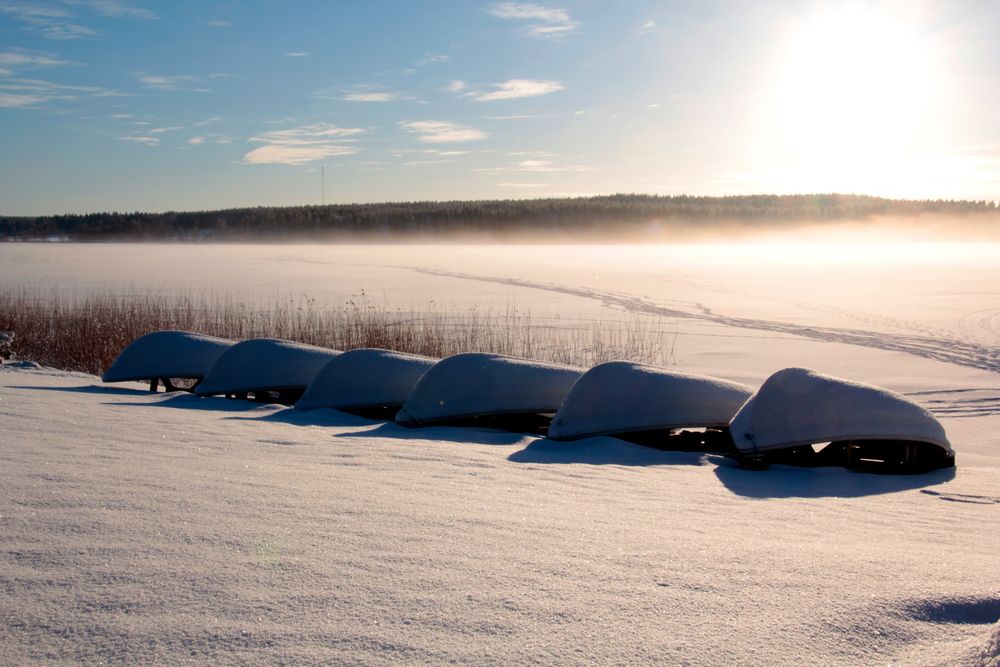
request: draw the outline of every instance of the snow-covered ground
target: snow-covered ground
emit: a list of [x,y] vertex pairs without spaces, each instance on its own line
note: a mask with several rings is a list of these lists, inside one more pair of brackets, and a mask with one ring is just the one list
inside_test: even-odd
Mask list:
[[900,391],[938,415],[957,453],[958,469],[913,476],[881,476],[830,469],[741,470],[719,456],[661,452],[602,437],[564,443],[494,431],[441,427],[412,430],[323,409],[308,411],[177,394],[149,395],[139,384],[101,385],[98,378],[41,369],[3,367],[0,377],[0,662],[205,661],[496,662],[754,664],[1000,664],[1000,250],[997,246],[892,249],[744,247],[663,248],[571,247],[36,246],[0,244],[0,283],[6,286],[154,290],[198,288],[307,295],[332,301],[361,292],[397,303],[515,303],[517,307],[572,321],[647,312],[670,330],[676,371],[706,373],[756,386],[777,367],[799,365]]

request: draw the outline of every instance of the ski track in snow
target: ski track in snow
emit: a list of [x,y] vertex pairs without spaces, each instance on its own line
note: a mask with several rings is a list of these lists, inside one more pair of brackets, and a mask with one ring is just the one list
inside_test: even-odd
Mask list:
[[[882,327],[886,329],[914,332],[929,336],[948,337],[948,331],[941,329],[935,329],[924,324],[874,313],[807,301],[801,299],[787,298],[750,292],[746,290],[733,288],[722,284],[698,280],[685,275],[669,277],[647,274],[650,280],[716,293],[739,297],[748,300],[792,306],[800,310],[817,312],[859,322],[865,325]],[[1000,328],[990,332],[1000,337]],[[1000,314],[1000,309],[996,309],[995,313]],[[980,325],[980,329],[989,327]],[[963,328],[963,334],[969,334]]]
[[[468,274],[423,267],[408,267],[423,274],[543,290],[601,301],[607,307],[620,309],[628,312],[706,321],[732,327],[759,330],[799,336],[819,341],[842,343],[910,354],[929,359],[993,372],[1000,373],[1000,347],[942,335],[890,334],[859,329],[800,325],[795,323],[718,314],[702,304],[694,304],[691,310],[683,310],[679,301],[673,306],[662,305],[650,299],[632,294],[506,277]],[[1000,396],[995,396],[985,401],[980,407],[995,412],[1000,406]]]
[[1000,337],[1000,308],[989,308],[972,311],[961,315],[958,322],[958,326],[963,335],[971,337],[976,336],[985,336]]

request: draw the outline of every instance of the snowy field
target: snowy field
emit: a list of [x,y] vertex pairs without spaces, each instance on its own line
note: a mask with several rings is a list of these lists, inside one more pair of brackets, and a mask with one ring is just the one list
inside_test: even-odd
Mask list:
[[958,468],[913,476],[880,476],[835,469],[744,471],[719,456],[660,452],[604,437],[564,443],[494,431],[438,427],[415,431],[325,410],[307,412],[220,399],[146,393],[137,385],[103,386],[96,377],[7,366],[0,376],[0,662],[335,661],[390,662],[998,665],[1000,652],[1000,245],[754,245],[647,247],[589,246],[181,246],[0,244],[0,285],[70,291],[216,291],[269,300],[276,294],[338,302],[359,294],[395,305],[509,305],[566,326],[639,314],[657,319],[671,348],[664,356],[676,370],[710,374],[756,386],[774,370],[795,364],[901,391],[939,416],[956,451]]

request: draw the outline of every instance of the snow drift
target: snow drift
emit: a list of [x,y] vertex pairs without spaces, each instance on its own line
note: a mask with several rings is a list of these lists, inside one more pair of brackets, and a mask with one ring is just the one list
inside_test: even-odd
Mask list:
[[202,379],[218,358],[234,345],[232,341],[191,332],[167,330],[151,333],[137,338],[122,351],[101,378],[105,382],[138,381],[175,378]]
[[780,459],[780,462],[794,462],[795,457],[812,458],[810,445],[847,443],[858,451],[846,452],[849,458],[846,464],[878,459],[901,468],[932,468],[953,465],[954,453],[941,424],[928,411],[897,393],[877,387],[826,376],[807,369],[789,368],[772,374],[739,411],[730,423],[730,433],[737,448],[744,456],[755,457],[782,450],[792,454],[792,460]]
[[199,395],[269,391],[302,391],[308,386],[325,364],[338,355],[339,351],[275,339],[254,339],[235,344],[218,358],[194,391]]
[[392,407],[400,408],[418,381],[438,360],[432,358],[375,348],[363,348],[345,352],[329,360],[310,384],[301,399],[295,404],[295,408],[306,410],[325,407],[346,410],[357,410]]
[[468,418],[503,415],[555,413],[570,389],[583,373],[583,369],[485,353],[464,353],[445,358],[429,369],[416,385],[396,417],[397,422],[404,425],[414,425]]
[[623,434],[642,431],[672,429],[686,427],[725,427],[743,404],[754,393],[750,387],[718,378],[686,374],[624,361],[614,361],[595,366],[578,379],[554,417],[548,436],[553,439],[572,439],[600,435]]

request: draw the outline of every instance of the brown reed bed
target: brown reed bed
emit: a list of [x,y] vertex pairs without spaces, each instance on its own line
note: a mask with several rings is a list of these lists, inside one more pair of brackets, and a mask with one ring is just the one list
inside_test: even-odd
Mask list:
[[178,329],[238,340],[263,337],[279,338],[340,350],[377,347],[438,357],[469,351],[483,351],[588,367],[614,358],[658,364],[672,364],[674,334],[665,330],[662,319],[645,317],[605,321],[540,318],[515,308],[442,308],[434,304],[407,310],[371,303],[364,296],[334,305],[307,298],[274,297],[265,303],[228,294],[135,294],[111,292],[82,295],[24,289],[0,290],[0,331],[14,331],[13,349],[18,358],[61,369],[96,374],[104,372],[125,346],[138,337],[157,330]]

